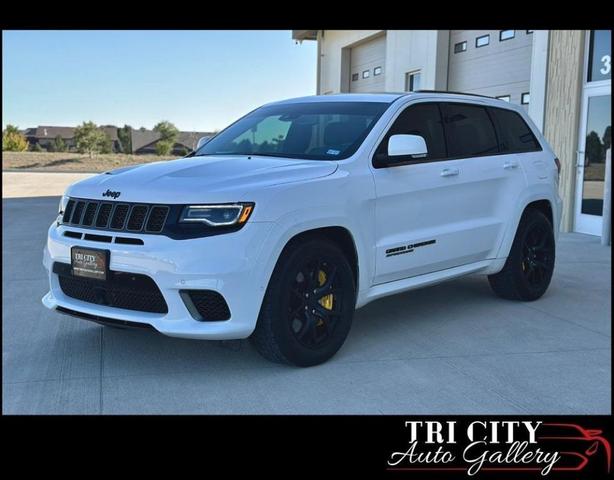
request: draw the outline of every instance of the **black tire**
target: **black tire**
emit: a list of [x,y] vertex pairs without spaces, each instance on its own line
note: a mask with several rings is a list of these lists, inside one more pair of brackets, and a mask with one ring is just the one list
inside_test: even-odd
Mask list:
[[553,274],[555,259],[555,245],[553,228],[547,217],[538,210],[530,208],[524,212],[519,224],[508,258],[503,268],[499,273],[488,276],[489,283],[494,292],[500,297],[511,300],[533,301],[541,297],[548,288]]
[[333,243],[321,238],[313,238],[288,245],[283,251],[272,274],[262,305],[255,330],[249,339],[262,356],[271,361],[305,367],[320,364],[331,358],[340,348],[349,333],[355,308],[356,289],[352,268],[342,251]]

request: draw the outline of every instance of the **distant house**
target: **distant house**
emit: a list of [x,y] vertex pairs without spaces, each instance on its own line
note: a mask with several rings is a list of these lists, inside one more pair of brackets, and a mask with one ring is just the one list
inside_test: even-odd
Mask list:
[[[31,146],[38,145],[45,150],[49,150],[53,148],[56,137],[60,136],[64,142],[68,150],[75,148],[75,143],[74,139],[75,127],[45,126],[40,126],[33,128],[29,128],[24,131],[24,134]],[[120,145],[116,127],[109,126],[99,127],[109,136],[112,142],[112,148],[115,153],[120,150]]]
[[[133,154],[156,154],[156,145],[160,138],[160,134],[152,130],[142,130],[134,129],[131,131],[132,151]],[[213,132],[179,132],[176,142],[173,147],[172,152],[173,155],[183,155],[186,151],[191,152],[196,149],[197,144],[200,138],[213,136]]]
[[[46,150],[52,150],[57,136],[61,137],[67,149],[72,150],[76,147],[74,139],[75,127],[47,126],[39,126],[32,128],[28,128],[22,131],[31,146],[37,145]],[[156,154],[156,144],[160,139],[160,134],[152,130],[140,129],[131,129],[131,145],[133,154]],[[172,155],[183,155],[186,151],[191,152],[195,149],[200,138],[213,136],[212,132],[179,132],[177,140],[173,147]],[[117,127],[110,126],[98,127],[105,132],[111,139],[113,152],[122,152]]]

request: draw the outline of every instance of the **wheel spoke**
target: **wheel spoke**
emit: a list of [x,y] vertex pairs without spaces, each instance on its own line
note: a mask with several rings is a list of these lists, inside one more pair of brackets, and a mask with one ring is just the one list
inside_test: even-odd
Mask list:
[[316,321],[313,315],[306,313],[304,316],[303,322],[300,329],[296,334],[298,338],[302,340],[306,337],[315,338],[315,329]]
[[343,287],[341,283],[339,266],[328,259],[317,259],[312,257],[304,259],[303,265],[297,272],[294,285],[290,294],[288,311],[290,316],[291,330],[297,340],[307,347],[314,348],[322,344],[332,337],[337,324],[342,317],[344,304],[341,300],[345,294]]

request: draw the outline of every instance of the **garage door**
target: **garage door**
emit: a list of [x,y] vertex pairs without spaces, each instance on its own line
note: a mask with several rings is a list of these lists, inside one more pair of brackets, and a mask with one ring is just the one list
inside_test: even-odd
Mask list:
[[384,83],[385,67],[385,53],[386,37],[384,35],[351,48],[350,57],[350,92],[381,92],[385,91]]
[[448,84],[448,90],[474,93],[496,97],[503,97],[516,104],[520,104],[523,98],[522,93],[529,93],[530,70],[533,34],[526,30],[450,30],[450,37]]

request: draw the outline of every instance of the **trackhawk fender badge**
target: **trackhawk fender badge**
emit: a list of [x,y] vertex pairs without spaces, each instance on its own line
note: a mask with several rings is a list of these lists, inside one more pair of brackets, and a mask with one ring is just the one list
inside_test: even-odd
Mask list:
[[389,257],[409,253],[413,252],[417,248],[429,245],[436,244],[436,239],[431,239],[431,240],[410,244],[397,247],[386,250],[386,257]]
[[107,190],[107,191],[103,193],[102,194],[103,197],[110,197],[114,199],[117,199],[121,194],[121,192],[117,191],[112,191],[108,189]]

